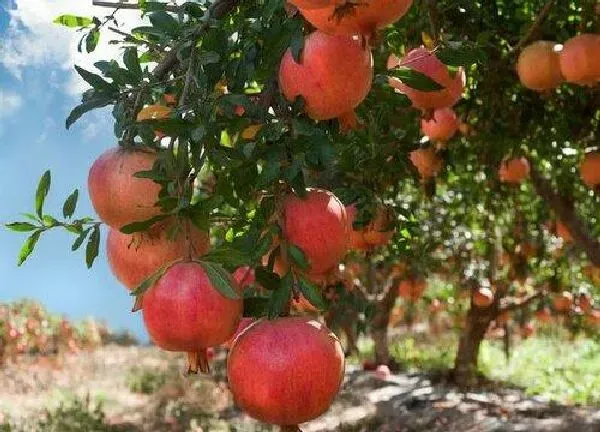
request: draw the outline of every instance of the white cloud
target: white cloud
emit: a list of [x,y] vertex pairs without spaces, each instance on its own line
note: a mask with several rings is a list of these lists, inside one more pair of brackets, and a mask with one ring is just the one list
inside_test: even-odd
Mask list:
[[22,97],[18,94],[13,92],[0,89],[0,118],[9,116],[9,115],[13,114],[20,109],[23,103]]
[[[73,70],[73,65],[77,64],[87,69],[93,69],[93,63],[101,59],[117,58],[121,49],[115,45],[109,45],[107,41],[118,38],[109,31],[103,30],[100,42],[95,52],[91,54],[77,52],[77,45],[83,33],[53,23],[54,18],[63,14],[71,14],[90,17],[95,15],[101,19],[112,12],[112,9],[103,8],[92,6],[92,0],[13,0],[13,8],[7,10],[10,17],[8,29],[0,42],[0,63],[17,78],[22,78],[24,70],[29,67],[47,70],[49,75],[57,68],[71,73],[61,74],[65,81],[59,84],[69,93],[77,94],[87,87]],[[139,11],[118,11],[117,18],[123,31],[127,31],[141,23]]]

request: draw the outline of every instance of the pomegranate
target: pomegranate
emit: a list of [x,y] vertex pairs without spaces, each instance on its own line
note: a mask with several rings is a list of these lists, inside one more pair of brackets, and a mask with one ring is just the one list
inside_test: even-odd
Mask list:
[[303,317],[287,317],[271,321],[265,320],[260,321],[250,327],[237,338],[230,352],[227,363],[227,374],[231,391],[236,404],[252,417],[264,422],[284,426],[292,426],[312,420],[326,412],[336,395],[343,380],[344,368],[344,354],[338,339],[321,322]]
[[375,217],[364,232],[363,236],[366,243],[373,247],[383,246],[389,243],[394,235],[395,229],[393,228],[395,216],[393,210],[388,207],[379,205],[377,209]]
[[560,65],[562,73],[568,83],[569,82],[584,85],[593,85],[600,80],[600,57],[598,54],[600,51],[600,34],[581,34],[569,40],[564,45],[560,57]]
[[528,160],[523,157],[519,157],[521,158],[504,159],[501,164],[499,171],[499,177],[501,182],[512,184],[520,184],[529,176],[530,168]]
[[562,83],[563,79],[561,72],[559,54],[556,43],[548,41],[537,41],[522,50],[517,65],[517,73],[522,84],[527,88],[538,91],[543,91],[553,89]]
[[188,352],[190,362],[190,372],[195,372],[199,369],[204,372],[208,371],[206,349],[220,345],[227,341],[235,332],[242,316],[243,304],[241,297],[237,299],[227,298],[215,289],[202,266],[193,262],[184,262],[175,264],[167,270],[163,277],[144,294],[142,311],[145,324],[151,338],[157,346],[168,351]]
[[167,235],[167,225],[162,224],[151,228],[149,231],[130,235],[124,234],[117,230],[110,228],[107,239],[107,255],[110,268],[119,281],[129,289],[134,289],[164,265],[187,256],[190,251],[193,257],[203,256],[209,249],[209,237],[207,233],[201,231],[190,225],[190,233],[191,251],[184,231],[179,231],[175,239],[169,239]]
[[409,157],[414,166],[416,167],[422,181],[425,181],[436,176],[442,168],[443,161],[437,154],[434,148],[421,148],[410,153]]
[[156,153],[149,151],[114,148],[107,151],[96,160],[89,171],[88,183],[89,193],[93,206],[101,220],[111,227],[117,229],[134,222],[146,220],[160,214],[160,209],[155,206],[161,186],[148,179],[133,177],[136,172],[151,170],[157,158]]
[[563,291],[562,293],[558,294],[553,297],[553,303],[554,309],[558,312],[564,313],[569,311],[573,304],[573,295],[567,291]]
[[600,152],[595,151],[586,154],[580,168],[580,175],[582,180],[584,184],[590,188],[594,188],[600,184]]
[[496,317],[495,322],[496,326],[502,326],[506,325],[509,321],[510,320],[510,316],[509,312],[505,311],[506,312],[503,312]]
[[535,312],[535,316],[538,321],[542,323],[548,323],[552,321],[552,314],[551,310],[547,307],[545,307]]
[[421,278],[409,278],[401,281],[398,287],[398,295],[403,298],[412,301],[418,301],[423,295],[426,290],[427,286],[426,281]]
[[556,221],[556,235],[559,237],[566,243],[572,242],[574,240],[572,235],[566,225],[560,221]]
[[305,198],[301,198],[296,195],[289,195],[284,201],[282,207],[282,226],[283,234],[289,242],[299,247],[305,254],[310,265],[310,274],[316,274],[321,275],[329,272],[339,263],[347,251],[348,224],[346,210],[337,197],[330,192],[318,189],[309,189]]
[[592,310],[594,303],[594,299],[590,297],[590,295],[586,293],[580,293],[578,300],[578,303],[580,308],[583,312],[587,313]]
[[299,6],[300,12],[304,17],[308,21],[316,28],[330,34],[341,35],[348,35],[361,34],[367,36],[371,36],[377,31],[395,22],[405,15],[411,7],[413,0],[371,0],[364,2],[349,2],[345,5],[339,6],[338,2],[330,1],[328,6],[318,9]]
[[473,304],[477,307],[482,308],[486,308],[492,305],[494,299],[494,295],[491,289],[484,287],[480,287],[473,292],[472,299]]
[[228,340],[224,343],[224,346],[229,349],[232,347],[235,341],[239,335],[255,322],[254,318],[247,317],[243,317],[240,321],[237,329],[233,336]]
[[394,87],[398,91],[406,95],[411,101],[414,107],[424,110],[446,108],[454,105],[461,99],[466,81],[464,70],[461,67],[454,77],[450,74],[448,67],[441,62],[434,54],[430,52],[424,47],[420,47],[409,52],[404,58],[400,59],[392,54],[388,59],[388,69],[393,69],[399,66],[404,66],[428,76],[432,80],[444,88],[436,91],[419,91],[408,86],[403,83],[397,78],[391,77],[389,81],[390,86]]
[[587,322],[591,325],[598,326],[600,326],[600,310],[592,310],[587,314],[586,318]]
[[526,339],[532,336],[535,332],[535,327],[533,323],[534,322],[528,322],[522,326],[521,331],[521,338]]
[[247,266],[243,266],[236,269],[232,275],[234,279],[242,289],[254,284],[256,280],[255,276],[255,272],[252,268]]
[[433,118],[429,120],[423,119],[421,121],[421,129],[424,135],[428,136],[431,141],[445,142],[451,139],[456,133],[458,129],[458,120],[454,111],[450,108],[445,108],[441,109],[434,110]]
[[342,116],[352,110],[361,103],[368,93],[371,87],[373,71],[371,54],[368,48],[362,46],[358,39],[347,36],[332,36],[316,30],[306,38],[303,52],[299,63],[295,62],[290,49],[286,53],[281,62],[279,73],[279,83],[284,96],[291,101],[301,95],[305,101],[305,109],[309,117],[316,120],[327,120]]

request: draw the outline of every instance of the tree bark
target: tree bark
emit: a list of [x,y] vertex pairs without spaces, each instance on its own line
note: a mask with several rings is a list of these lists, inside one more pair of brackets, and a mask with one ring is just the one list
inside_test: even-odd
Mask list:
[[375,347],[375,362],[379,365],[381,364],[390,365],[390,359],[388,339],[388,329],[390,317],[390,314],[394,306],[397,296],[396,284],[392,283],[387,288],[387,290],[381,299],[376,303],[376,310],[371,322],[371,333]]

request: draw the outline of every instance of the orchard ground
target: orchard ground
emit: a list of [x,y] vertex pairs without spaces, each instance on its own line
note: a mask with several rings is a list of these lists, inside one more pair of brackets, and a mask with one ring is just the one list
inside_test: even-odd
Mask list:
[[[417,330],[413,332],[395,331],[392,337],[391,352],[403,370],[382,380],[372,372],[362,372],[361,359],[372,357],[368,340],[360,340],[361,354],[349,360],[343,389],[329,413],[303,427],[306,432],[329,431],[518,431],[596,431],[600,426],[600,363],[596,360],[600,354],[600,340],[580,338],[567,342],[563,333],[554,329],[517,344],[509,362],[505,360],[501,347],[495,342],[485,342],[480,355],[480,367],[491,380],[477,390],[462,392],[445,383],[444,374],[452,364],[456,347],[456,336],[449,333],[438,339]],[[97,350],[68,355],[60,366],[55,360],[41,364],[33,357],[15,365],[5,365],[0,374],[0,409],[4,430],[100,431],[124,431],[265,432],[277,429],[255,422],[234,407],[228,389],[224,369],[225,351],[217,352],[212,376],[183,378],[184,358],[180,355],[162,352],[153,347],[107,345]]]

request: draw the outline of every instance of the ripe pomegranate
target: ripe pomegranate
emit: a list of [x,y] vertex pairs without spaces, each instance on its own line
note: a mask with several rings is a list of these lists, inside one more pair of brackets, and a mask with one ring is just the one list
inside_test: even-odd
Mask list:
[[333,269],[341,260],[347,251],[348,224],[346,210],[337,197],[330,192],[318,189],[309,189],[305,198],[301,198],[296,195],[289,195],[284,201],[282,207],[282,226],[283,234],[289,242],[299,247],[305,254],[310,265],[310,274],[322,275]]
[[421,148],[410,153],[409,158],[418,171],[422,181],[425,181],[436,176],[442,168],[443,161],[437,154],[433,148]]
[[168,225],[162,224],[151,228],[149,231],[130,235],[124,234],[117,230],[110,228],[107,239],[107,255],[110,268],[119,281],[129,289],[134,289],[164,265],[187,256],[191,251],[194,258],[204,255],[209,249],[209,237],[207,233],[201,231],[190,225],[190,238],[192,249],[190,251],[188,241],[184,232],[179,230],[175,239],[169,239],[167,235]]
[[503,326],[506,324],[507,324],[510,319],[510,314],[507,312],[503,312],[496,317],[495,322],[496,326]]
[[256,321],[254,318],[247,317],[243,317],[240,321],[237,329],[231,338],[224,343],[224,346],[229,349],[233,346],[234,343],[238,336]]
[[522,50],[517,65],[517,73],[522,84],[527,88],[538,91],[543,91],[553,89],[562,83],[563,79],[561,72],[559,54],[556,43],[548,41],[537,41]]
[[90,197],[94,208],[101,220],[112,228],[119,229],[133,222],[146,220],[160,214],[160,209],[155,206],[161,186],[151,180],[133,177],[136,172],[151,170],[157,158],[156,153],[149,151],[114,148],[107,151],[96,160],[89,171],[88,184]]
[[569,311],[573,305],[573,295],[567,291],[563,291],[562,293],[558,294],[553,297],[553,303],[554,309],[558,312],[565,313]]
[[560,221],[556,220],[556,235],[559,237],[566,243],[572,242],[574,240],[572,235],[566,225]]
[[600,34],[581,34],[569,40],[564,45],[560,57],[560,65],[562,74],[568,82],[584,85],[593,85],[600,80],[600,57],[598,54],[600,51]]
[[428,307],[428,311],[432,314],[436,314],[440,312],[443,308],[443,304],[442,303],[439,299],[435,298],[431,301],[431,302]]
[[539,310],[535,312],[535,316],[538,321],[542,323],[548,323],[552,321],[552,314],[551,310],[547,307],[543,307],[545,308]]
[[369,49],[362,46],[360,41],[352,37],[346,36],[332,36],[316,30],[306,38],[299,64],[294,60],[291,50],[287,51],[281,62],[279,73],[279,83],[284,96],[291,101],[301,95],[305,101],[305,109],[308,116],[315,120],[328,120],[344,115],[359,105],[367,95],[371,87],[373,73],[372,66],[372,57]]
[[243,304],[241,297],[237,299],[227,298],[215,289],[202,266],[193,262],[176,263],[167,270],[164,276],[144,294],[142,311],[145,324],[151,338],[157,346],[168,351],[188,352],[190,360],[190,371],[195,372],[199,369],[204,372],[208,371],[206,349],[220,345],[227,341],[235,332],[242,316]]
[[519,157],[521,158],[504,159],[501,164],[499,171],[499,177],[501,182],[512,184],[520,184],[529,176],[530,168],[528,160],[523,157]]
[[247,266],[243,266],[236,269],[232,275],[234,279],[242,289],[254,284],[256,280],[255,276],[255,272],[253,268]]
[[431,141],[445,142],[451,139],[456,133],[458,129],[458,120],[454,111],[450,108],[445,108],[441,109],[434,110],[433,118],[429,120],[423,119],[421,121],[421,129],[424,135],[428,136]]
[[419,91],[408,86],[403,83],[397,78],[391,77],[389,81],[390,86],[394,87],[398,91],[406,95],[411,101],[413,106],[422,110],[437,109],[450,107],[456,104],[462,96],[466,80],[465,74],[462,68],[457,72],[455,76],[451,76],[449,69],[434,54],[430,52],[424,47],[420,47],[409,52],[404,58],[400,59],[393,55],[388,58],[388,69],[393,69],[401,65],[424,74],[444,88],[437,91]]
[[595,151],[586,154],[580,168],[580,175],[582,180],[584,184],[590,188],[594,188],[600,184],[600,152]]
[[533,323],[533,322],[528,321],[530,322],[528,322],[522,326],[521,331],[521,336],[524,340],[532,336],[535,332],[535,327]]
[[382,206],[378,206],[375,217],[368,226],[364,232],[363,236],[366,243],[373,247],[377,247],[387,245],[391,240],[396,230],[393,228],[395,216],[393,211],[390,207]]
[[590,297],[590,295],[586,293],[580,293],[578,300],[578,303],[580,308],[583,312],[587,313],[592,310],[594,303],[594,299]]
[[409,278],[401,281],[398,287],[398,295],[403,298],[412,301],[418,301],[423,295],[426,290],[427,286],[425,279],[421,278]]
[[366,2],[359,2],[351,3],[341,6],[335,1],[331,1],[328,6],[318,9],[310,9],[299,6],[300,12],[304,17],[308,21],[316,28],[330,34],[341,35],[350,35],[361,34],[367,36],[374,35],[376,31],[394,23],[407,13],[414,0],[371,0]]
[[492,305],[494,299],[494,295],[491,289],[484,287],[480,287],[473,292],[472,299],[473,304],[477,307],[482,308],[486,308]]
[[343,380],[344,368],[344,354],[338,339],[321,322],[303,317],[288,317],[270,321],[262,320],[253,325],[240,335],[230,351],[227,364],[227,374],[231,391],[236,404],[252,417],[264,422],[284,426],[292,426],[312,420],[326,412],[336,395]]

